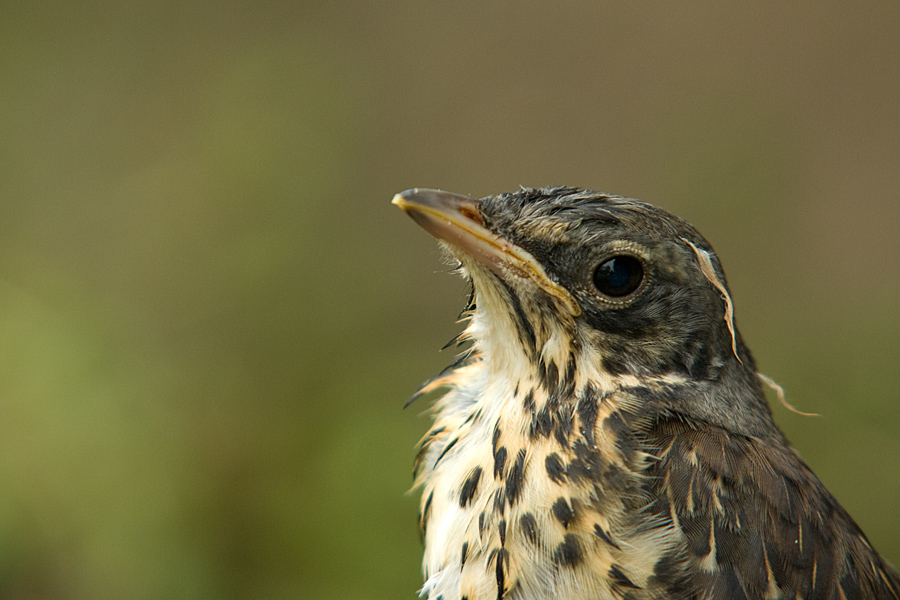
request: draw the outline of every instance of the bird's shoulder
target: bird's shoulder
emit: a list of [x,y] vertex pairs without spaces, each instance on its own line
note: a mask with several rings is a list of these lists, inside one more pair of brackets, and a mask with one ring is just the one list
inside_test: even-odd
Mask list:
[[683,536],[685,572],[675,569],[668,575],[682,587],[705,590],[704,599],[831,598],[900,598],[900,579],[895,571],[881,560],[857,525],[793,449],[780,439],[762,439],[730,432],[722,428],[684,418],[673,417],[657,420],[643,435],[656,460],[650,470],[655,512],[670,519]]

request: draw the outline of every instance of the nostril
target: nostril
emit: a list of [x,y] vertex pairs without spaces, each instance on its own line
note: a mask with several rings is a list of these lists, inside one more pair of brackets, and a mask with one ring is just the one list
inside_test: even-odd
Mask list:
[[458,210],[460,214],[482,226],[484,226],[484,222],[481,214],[474,206],[470,205],[461,205]]

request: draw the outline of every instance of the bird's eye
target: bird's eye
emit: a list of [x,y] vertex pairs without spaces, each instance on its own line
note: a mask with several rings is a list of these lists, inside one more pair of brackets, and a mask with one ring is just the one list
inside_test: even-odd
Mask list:
[[597,267],[593,275],[593,283],[599,291],[608,297],[620,298],[631,294],[640,287],[644,277],[644,270],[640,260],[630,255],[617,255],[606,260]]

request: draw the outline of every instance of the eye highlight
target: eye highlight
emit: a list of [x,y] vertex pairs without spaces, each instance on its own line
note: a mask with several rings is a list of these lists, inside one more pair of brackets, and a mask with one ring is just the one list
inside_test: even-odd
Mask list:
[[633,256],[627,255],[617,255],[607,259],[596,268],[593,275],[593,282],[598,291],[607,296],[614,298],[621,298],[635,292],[642,284],[644,277],[644,270],[641,261]]

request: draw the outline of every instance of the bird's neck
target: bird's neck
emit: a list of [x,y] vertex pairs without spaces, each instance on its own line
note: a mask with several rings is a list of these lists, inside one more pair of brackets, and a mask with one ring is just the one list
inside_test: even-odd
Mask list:
[[511,597],[612,598],[621,592],[607,574],[613,567],[622,571],[624,580],[643,585],[652,576],[654,564],[668,548],[664,528],[638,528],[634,522],[646,501],[640,490],[649,458],[641,449],[630,424],[639,408],[626,383],[608,377],[588,381],[571,354],[567,362],[546,359],[543,369],[496,369],[497,354],[486,360],[479,359],[455,372],[451,389],[439,402],[435,425],[424,441],[419,481],[423,487],[422,521],[425,540],[424,567],[427,581],[424,590],[430,598],[501,597],[506,590]]

